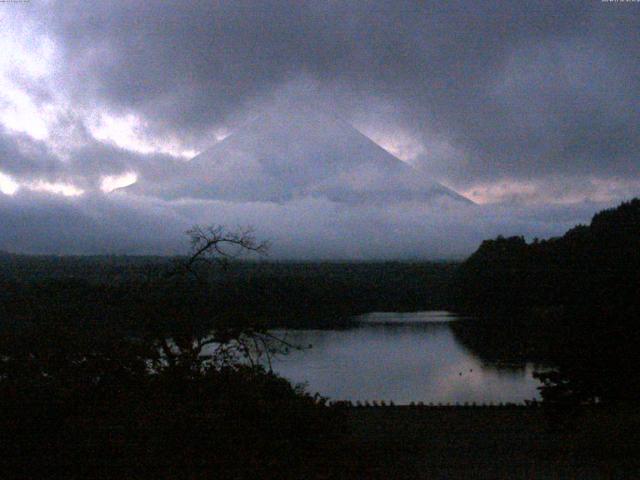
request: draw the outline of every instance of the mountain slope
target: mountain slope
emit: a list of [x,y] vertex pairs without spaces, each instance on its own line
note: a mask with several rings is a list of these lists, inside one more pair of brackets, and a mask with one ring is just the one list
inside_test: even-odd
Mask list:
[[263,113],[231,135],[193,159],[183,167],[183,174],[169,185],[153,184],[142,180],[133,188],[168,198],[203,198],[236,201],[261,201],[284,202],[303,197],[324,197],[334,201],[348,203],[408,201],[431,201],[443,199],[469,204],[468,199],[428,178],[424,174],[398,159],[347,123],[320,110],[312,104],[287,113],[273,112]]

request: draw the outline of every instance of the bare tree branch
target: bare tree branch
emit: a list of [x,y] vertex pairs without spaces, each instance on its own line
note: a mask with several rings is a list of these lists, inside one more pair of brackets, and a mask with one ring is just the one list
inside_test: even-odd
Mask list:
[[198,276],[195,268],[198,263],[216,263],[224,267],[232,260],[244,254],[251,253],[266,255],[268,251],[269,245],[267,241],[257,241],[252,228],[240,228],[236,231],[231,231],[220,225],[204,227],[196,225],[186,232],[191,242],[191,253],[183,266],[186,271]]
[[[227,366],[247,362],[252,367],[257,367],[265,360],[269,371],[272,371],[272,362],[274,355],[287,353],[291,350],[301,350],[305,348],[288,342],[285,337],[274,335],[263,329],[246,325],[235,333],[220,335],[211,331],[208,335],[200,336],[190,331],[180,337],[172,336],[171,345],[167,339],[162,339],[159,346],[167,364],[171,367],[183,364],[205,369],[209,365]],[[187,273],[192,275],[199,281],[204,282],[197,267],[201,264],[226,267],[228,263],[244,254],[266,255],[269,247],[268,242],[257,241],[252,228],[240,228],[234,231],[229,230],[222,226],[195,226],[186,232],[191,241],[191,254],[169,276]],[[206,346],[213,346],[213,353],[203,355]]]

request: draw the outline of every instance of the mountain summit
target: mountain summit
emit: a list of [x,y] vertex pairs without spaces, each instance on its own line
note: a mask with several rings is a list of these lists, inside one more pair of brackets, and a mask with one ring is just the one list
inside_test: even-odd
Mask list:
[[471,203],[468,199],[430,179],[423,173],[395,157],[349,124],[310,104],[287,112],[272,111],[261,114],[209,149],[198,155],[183,166],[179,179],[173,179],[170,186],[141,181],[133,187],[166,198],[200,198],[236,201],[262,201],[283,203],[294,199],[306,197],[322,197],[341,203],[372,203],[402,201],[419,201],[452,200],[456,202]]

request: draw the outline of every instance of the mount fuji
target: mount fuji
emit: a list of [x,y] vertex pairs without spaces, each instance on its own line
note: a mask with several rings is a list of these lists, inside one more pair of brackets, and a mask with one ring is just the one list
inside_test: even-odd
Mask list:
[[471,204],[469,199],[430,179],[426,174],[397,158],[345,121],[323,111],[312,103],[293,110],[264,112],[209,149],[177,167],[173,179],[161,182],[143,178],[126,190],[169,199],[212,199],[236,202],[268,202],[283,203],[306,197],[323,198],[343,204],[370,204],[415,201],[425,203],[441,202]]

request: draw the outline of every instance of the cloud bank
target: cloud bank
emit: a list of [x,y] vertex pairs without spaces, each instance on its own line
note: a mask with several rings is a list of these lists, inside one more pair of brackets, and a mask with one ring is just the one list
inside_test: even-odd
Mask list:
[[253,226],[259,239],[271,241],[270,259],[354,260],[429,259],[462,258],[474,250],[483,239],[499,235],[525,235],[528,239],[558,235],[590,215],[602,205],[594,204],[526,207],[484,206],[444,207],[437,209],[419,202],[399,202],[382,209],[376,205],[349,205],[320,198],[307,198],[281,204],[269,202],[231,202],[212,200],[167,201],[118,192],[108,195],[100,193],[86,194],[81,197],[65,197],[48,193],[23,191],[12,196],[0,196],[0,221],[3,226],[0,249],[26,253],[79,254],[183,254],[188,252],[188,240],[184,232],[195,224],[221,224],[231,228]]

